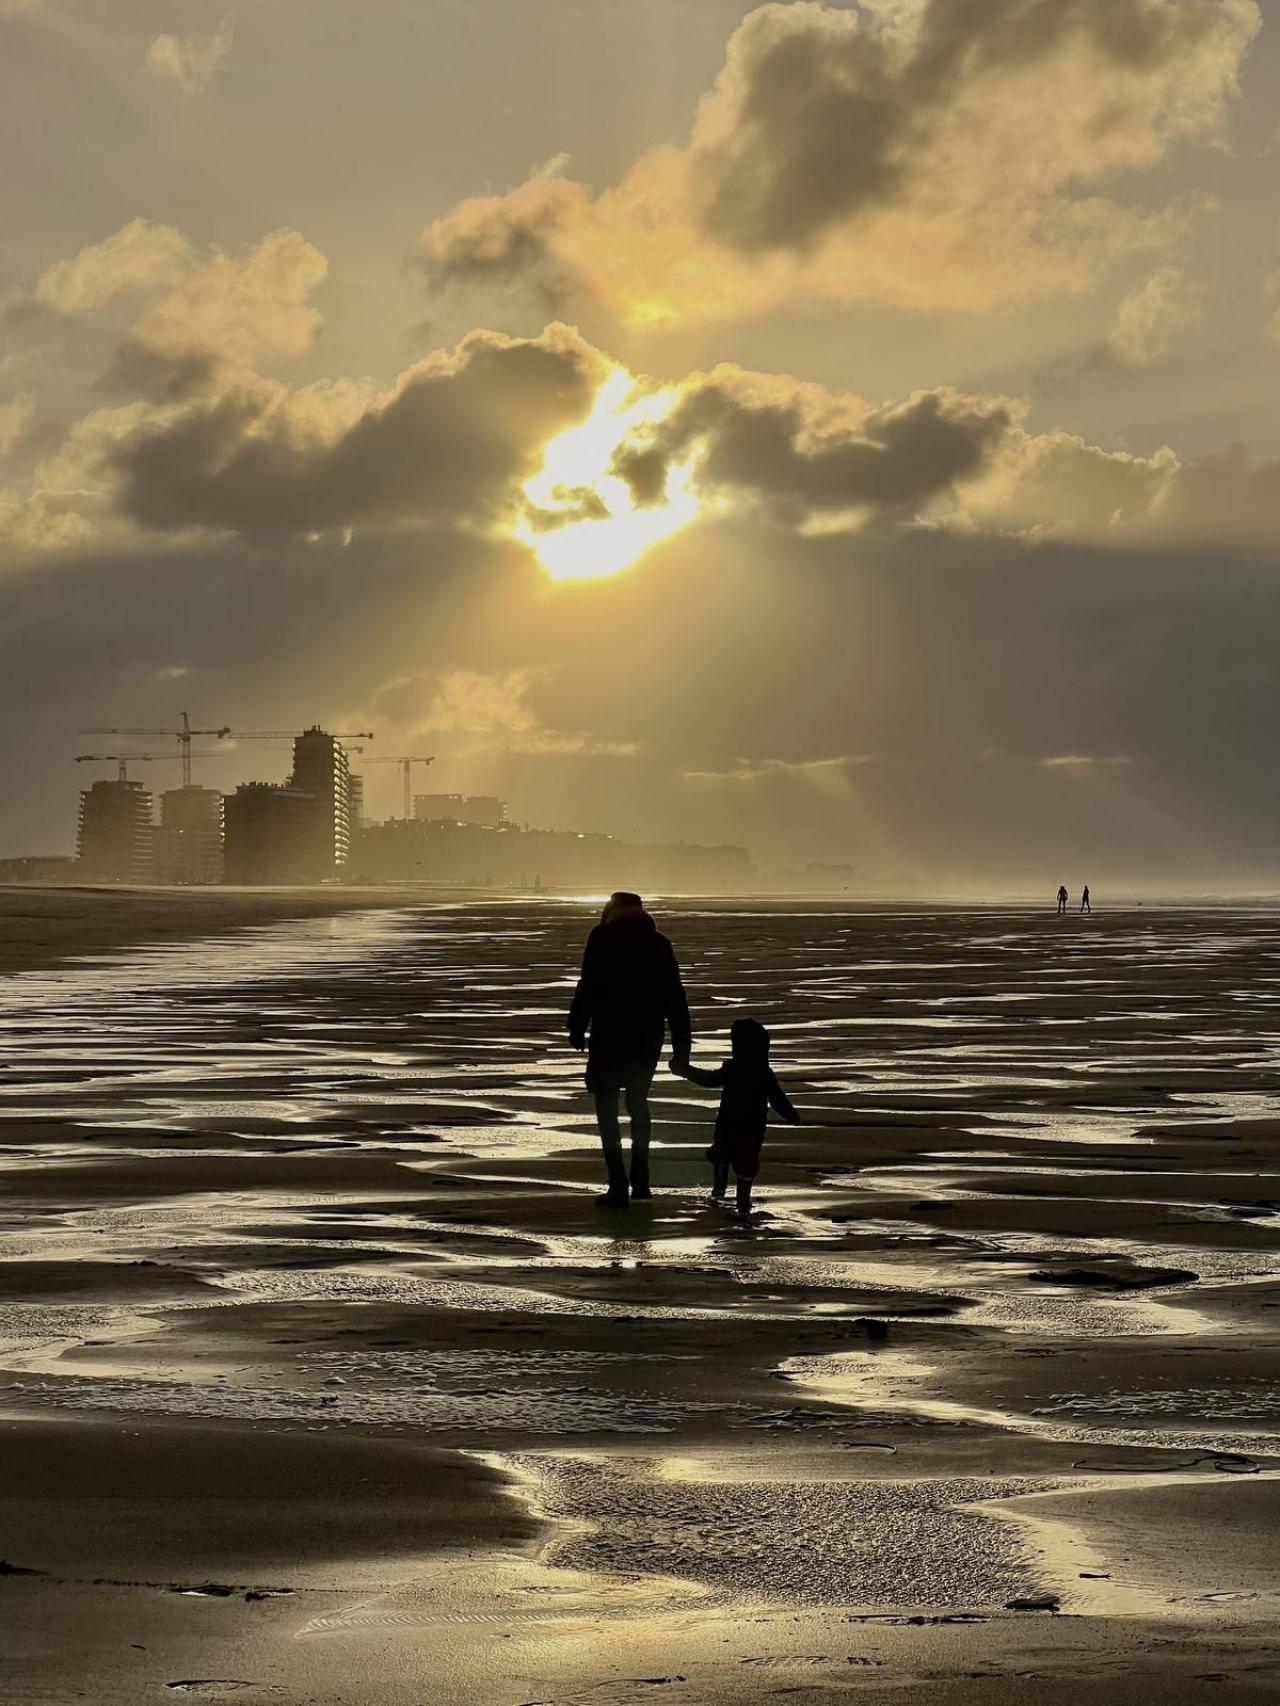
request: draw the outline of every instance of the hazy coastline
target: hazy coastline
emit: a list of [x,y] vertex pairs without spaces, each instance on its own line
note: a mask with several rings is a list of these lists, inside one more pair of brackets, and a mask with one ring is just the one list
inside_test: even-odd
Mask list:
[[[554,890],[542,894],[499,887],[454,887],[426,884],[249,888],[50,884],[0,884],[0,976],[88,956],[118,952],[150,943],[181,942],[294,920],[358,912],[504,903],[566,904],[579,897]],[[764,888],[732,895],[715,894],[660,897],[680,906],[690,904],[722,910],[763,905],[859,914],[885,909],[923,914],[973,910],[1038,914],[1045,910],[1043,901],[1030,892],[984,895],[849,894]],[[1108,896],[1109,914],[1187,910],[1265,912],[1280,907],[1280,893]]]

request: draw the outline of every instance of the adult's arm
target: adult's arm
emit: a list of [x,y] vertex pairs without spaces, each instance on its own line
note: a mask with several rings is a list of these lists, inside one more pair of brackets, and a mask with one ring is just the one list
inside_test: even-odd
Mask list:
[[692,1047],[691,1024],[687,998],[674,951],[668,942],[666,948],[668,963],[666,970],[665,1015],[670,1032],[672,1059],[682,1063],[688,1062]]
[[596,1002],[599,951],[593,930],[585,946],[580,977],[572,1000],[568,1018],[569,1041],[576,1049],[585,1047]]
[[682,1075],[692,1082],[707,1088],[715,1088],[723,1086],[725,1079],[725,1069],[723,1064],[715,1068],[701,1068],[685,1062],[682,1068]]

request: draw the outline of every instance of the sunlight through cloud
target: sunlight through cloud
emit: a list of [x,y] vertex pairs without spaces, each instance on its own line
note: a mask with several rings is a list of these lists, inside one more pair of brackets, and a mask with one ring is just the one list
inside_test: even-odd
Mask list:
[[559,581],[602,579],[626,571],[647,550],[696,520],[702,507],[692,485],[692,464],[671,467],[659,502],[640,506],[630,486],[612,467],[617,451],[633,432],[662,418],[673,405],[668,394],[637,395],[633,377],[619,367],[604,381],[588,419],[558,435],[546,447],[541,468],[524,486],[525,508],[512,529],[515,537],[530,547],[550,577]]

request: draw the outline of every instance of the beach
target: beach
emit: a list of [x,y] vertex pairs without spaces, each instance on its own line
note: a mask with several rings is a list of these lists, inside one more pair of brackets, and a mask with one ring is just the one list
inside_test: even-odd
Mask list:
[[1056,918],[1050,908],[912,908],[788,900],[653,901],[684,967],[700,1064],[719,1061],[734,1016],[762,1019],[801,1125],[770,1128],[751,1223],[708,1201],[712,1095],[661,1071],[655,1085],[654,1202],[607,1214],[594,1120],[564,1019],[595,900],[337,890],[185,894],[6,890],[0,896],[0,1693],[6,1706],[85,1699],[111,1706],[172,1698],[381,1706],[868,1700],[1081,1706],[1155,1688],[1167,1703],[1280,1690],[1280,1578],[1273,1561],[1280,1474],[1280,912],[1244,908],[1115,910]]

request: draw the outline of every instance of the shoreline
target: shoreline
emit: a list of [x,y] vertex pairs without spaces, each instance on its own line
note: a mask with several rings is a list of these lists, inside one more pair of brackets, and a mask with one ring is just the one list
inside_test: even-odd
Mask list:
[[[0,884],[0,977],[151,945],[193,941],[261,926],[361,912],[414,911],[443,907],[515,904],[584,905],[600,898],[593,894],[554,890],[538,892],[496,887],[414,884],[261,888],[131,886],[76,884]],[[997,899],[876,897],[760,890],[740,893],[654,894],[654,907],[733,912],[736,908],[776,906],[796,915],[806,911],[866,917],[889,912],[906,918],[965,914],[1027,916],[1043,915],[1051,928],[1094,928],[1093,922],[1070,912],[1060,924],[1050,905],[1015,896]],[[1154,916],[1163,913],[1266,914],[1275,910],[1280,900],[1258,897],[1115,899],[1104,912],[1107,918]]]
[[206,888],[130,888],[110,886],[0,886],[0,976],[47,969],[73,961],[159,944],[188,942],[261,926],[361,912],[428,909],[432,906],[479,902],[481,897],[474,891],[448,889],[429,894],[410,888],[336,888],[241,889],[213,886]]

